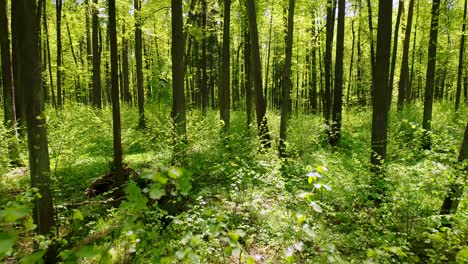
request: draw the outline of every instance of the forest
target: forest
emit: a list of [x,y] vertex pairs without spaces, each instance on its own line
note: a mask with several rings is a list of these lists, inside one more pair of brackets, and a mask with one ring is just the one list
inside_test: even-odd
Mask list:
[[468,202],[463,192],[468,179],[468,60],[466,44],[467,0],[66,0],[0,0],[0,48],[1,54],[0,137],[0,262],[5,263],[454,263],[468,263]]

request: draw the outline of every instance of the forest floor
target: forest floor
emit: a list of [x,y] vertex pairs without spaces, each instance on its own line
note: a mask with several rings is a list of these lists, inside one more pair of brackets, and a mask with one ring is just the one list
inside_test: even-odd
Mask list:
[[[272,112],[267,113],[274,145],[271,150],[259,152],[254,128],[246,130],[245,112],[235,110],[232,115],[231,133],[225,138],[221,138],[218,112],[209,111],[205,118],[197,109],[187,113],[188,144],[182,162],[173,166],[173,141],[168,109],[151,103],[146,109],[147,129],[137,128],[138,114],[134,108],[122,109],[122,134],[125,163],[139,174],[139,178],[128,185],[126,198],[117,208],[108,202],[110,195],[88,199],[83,192],[94,179],[107,173],[112,159],[112,125],[110,108],[98,113],[87,107],[70,104],[60,113],[48,109],[48,128],[54,201],[56,207],[61,258],[66,263],[356,263],[438,263],[442,262],[465,263],[468,259],[468,201],[462,198],[458,213],[451,217],[451,227],[439,228],[444,220],[438,214],[449,182],[460,174],[456,161],[468,112],[466,107],[457,115],[449,111],[451,105],[440,103],[435,105],[433,124],[433,150],[425,151],[420,148],[422,105],[407,107],[403,113],[391,112],[389,130],[384,202],[378,208],[368,199],[374,195],[371,185],[374,176],[369,172],[371,113],[370,109],[350,109],[344,112],[341,144],[333,149],[328,145],[321,115],[291,115],[288,133],[288,159],[283,161],[277,157],[276,145],[279,135],[279,114]],[[5,154],[0,154],[0,206],[3,210],[28,203],[30,195],[27,169],[11,169],[4,165]],[[32,254],[32,241],[41,242],[41,237],[32,236],[31,217],[27,215],[15,221],[19,236],[13,249],[5,253],[8,261],[14,262]],[[26,144],[21,144],[24,159],[27,154]]]

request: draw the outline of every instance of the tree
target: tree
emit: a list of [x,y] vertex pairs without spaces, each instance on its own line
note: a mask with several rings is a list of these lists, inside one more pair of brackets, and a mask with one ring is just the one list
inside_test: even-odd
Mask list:
[[142,50],[143,39],[142,41],[141,16],[140,14],[141,10],[141,0],[134,0],[135,14],[135,50],[136,64],[137,86],[138,105],[139,115],[139,127],[144,129],[145,125],[144,98],[144,91],[143,87],[144,83],[143,68],[142,60],[143,60],[142,56],[143,48]]
[[389,93],[388,106],[390,110],[390,108],[392,100],[394,81],[394,76],[396,63],[398,47],[398,42],[399,28],[401,17],[403,12],[404,4],[403,0],[400,0],[398,6],[397,16],[394,33],[393,46],[391,61],[389,80]]
[[335,75],[335,84],[333,106],[332,121],[331,128],[331,132],[329,136],[330,145],[335,146],[339,143],[341,135],[342,110],[343,92],[343,67],[344,45],[345,18],[345,0],[338,0],[338,16],[337,35],[336,52]]
[[374,91],[373,102],[372,127],[371,148],[371,169],[376,175],[376,184],[377,190],[376,194],[379,196],[374,200],[378,203],[381,199],[381,195],[383,194],[383,190],[380,185],[379,178],[384,174],[383,163],[386,158],[388,115],[388,108],[389,70],[390,54],[392,22],[392,1],[384,0],[379,0],[378,27],[377,35],[376,64],[375,78],[373,80],[373,87]]
[[172,73],[173,97],[172,116],[174,123],[176,133],[184,142],[186,137],[186,120],[185,105],[184,82],[184,40],[183,27],[182,4],[182,0],[171,0],[172,26],[172,43],[171,47],[172,61]]
[[249,25],[250,42],[251,60],[251,65],[252,75],[255,93],[256,107],[256,112],[258,131],[262,147],[268,148],[271,147],[270,136],[269,132],[267,119],[266,114],[266,101],[263,95],[262,78],[262,70],[260,56],[258,31],[256,17],[256,8],[254,0],[247,0],[247,9]]
[[223,33],[223,37],[222,60],[221,72],[220,95],[220,115],[223,122],[224,122],[223,129],[224,132],[228,132],[230,127],[230,18],[231,0],[224,0],[224,10]]
[[462,33],[460,43],[459,57],[459,61],[457,79],[456,95],[455,100],[455,110],[458,110],[459,108],[461,96],[463,68],[464,57],[465,47],[465,34],[466,28],[467,4],[467,0],[465,0],[464,3],[463,23],[462,28]]
[[100,109],[102,105],[101,90],[101,61],[99,47],[99,40],[98,36],[99,32],[99,23],[98,16],[99,12],[98,5],[98,0],[93,0],[92,11],[92,40],[93,62],[93,94],[92,99],[94,107]]
[[313,18],[312,27],[311,25],[313,41],[311,49],[311,61],[312,59],[311,68],[310,89],[309,94],[309,98],[311,110],[314,115],[318,112],[317,97],[317,46],[316,42],[318,38],[316,34],[316,19],[315,12],[313,12]]
[[410,0],[408,9],[407,24],[406,22],[405,36],[403,44],[403,51],[399,82],[397,110],[399,111],[403,110],[403,106],[405,99],[407,93],[410,88],[409,81],[410,83],[409,68],[409,49],[411,34],[413,16],[414,4],[414,0]]
[[331,131],[330,125],[330,121],[332,102],[332,97],[331,93],[332,87],[332,78],[331,74],[332,68],[332,48],[334,33],[335,11],[336,8],[334,0],[327,0],[327,10],[326,29],[325,60],[325,90],[323,111],[326,125],[327,125],[327,132],[330,133]]
[[4,121],[5,127],[9,129],[10,133],[9,151],[10,161],[17,164],[19,156],[17,142],[17,137],[15,128],[16,124],[14,91],[13,78],[13,72],[11,59],[10,46],[8,22],[7,14],[8,9],[6,0],[0,0],[0,41],[1,59],[2,71],[3,91],[4,103],[3,101],[4,115]]
[[295,0],[289,0],[288,15],[286,33],[287,31],[286,39],[285,62],[282,79],[282,95],[281,110],[280,133],[280,140],[278,149],[280,158],[286,156],[287,123],[291,110],[289,106],[291,87],[292,83],[291,78],[292,54],[294,22],[294,16]]
[[[42,235],[49,235],[55,225],[54,215],[55,215],[52,202],[52,195],[50,189],[50,167],[46,126],[46,121],[44,113],[44,104],[41,89],[42,78],[41,75],[41,62],[39,46],[39,33],[40,29],[39,20],[35,18],[37,10],[35,1],[23,0],[18,0],[20,7],[18,12],[24,24],[19,34],[19,48],[21,53],[20,70],[22,80],[21,84],[24,91],[24,100],[26,108],[26,117],[29,157],[29,161],[31,180],[31,186],[37,189],[40,195],[35,196],[33,214],[34,223],[36,224],[38,233]],[[56,255],[54,246],[49,246],[49,251],[46,255],[46,263],[55,263]]]
[[112,108],[113,132],[114,157],[112,170],[115,173],[118,186],[122,186],[125,181],[123,169],[122,153],[121,130],[120,102],[119,99],[118,74],[118,66],[117,43],[116,14],[115,0],[108,0],[109,28],[111,67],[111,86]]
[[123,81],[122,85],[123,99],[125,103],[130,104],[132,99],[131,98],[130,90],[129,75],[129,61],[128,56],[129,50],[128,39],[126,35],[126,32],[125,21],[122,28],[122,81]]
[[23,100],[24,96],[24,92],[22,91],[20,71],[21,52],[20,51],[19,35],[23,29],[24,24],[21,19],[20,12],[22,9],[21,5],[21,1],[11,1],[11,15],[12,55],[13,77],[13,84],[15,88],[14,93],[15,110],[16,120],[18,124],[18,131],[20,135],[23,135],[23,127],[26,116],[25,106]]
[[61,28],[62,10],[63,0],[56,0],[56,30],[57,52],[57,69],[56,73],[57,83],[57,104],[58,108],[61,108],[63,103],[62,100],[62,49],[61,32]]
[[[450,184],[448,192],[443,202],[440,212],[441,215],[453,214],[456,213],[458,206],[463,194],[464,186],[463,182],[466,182],[466,168],[467,167],[463,168],[461,173],[465,175],[464,177],[457,176],[451,184]],[[458,162],[462,164],[466,160],[468,159],[468,123],[467,123],[462,144],[458,158]]]
[[431,149],[431,141],[430,137],[431,131],[432,109],[433,102],[434,84],[436,64],[437,44],[438,36],[439,18],[439,14],[440,0],[433,0],[432,10],[431,14],[432,14],[430,34],[428,53],[428,61],[426,73],[426,82],[424,100],[423,127],[424,131],[423,136],[423,141],[422,145],[423,149]]

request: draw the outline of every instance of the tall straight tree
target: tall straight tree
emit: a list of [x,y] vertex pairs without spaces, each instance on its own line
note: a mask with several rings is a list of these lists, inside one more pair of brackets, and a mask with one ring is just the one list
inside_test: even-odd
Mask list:
[[220,95],[220,116],[223,122],[223,131],[228,133],[230,126],[230,20],[231,0],[224,0],[224,10],[223,33],[223,40],[222,57],[221,72]]
[[143,68],[143,58],[142,54],[143,50],[142,45],[143,45],[141,25],[142,21],[140,13],[141,11],[141,0],[134,0],[135,14],[135,50],[136,64],[137,86],[138,107],[139,113],[139,127],[144,129],[145,125],[144,98],[144,91],[143,87],[144,83]]
[[20,15],[20,10],[22,9],[20,1],[11,1],[11,20],[12,42],[12,57],[13,79],[14,90],[15,112],[16,120],[19,126],[18,125],[19,131],[18,129],[19,134],[23,135],[21,127],[24,125],[25,115],[26,115],[24,101],[23,103],[24,93],[22,90],[21,82],[20,69],[20,65],[21,55],[19,43],[19,36],[22,30],[24,24]]
[[208,106],[209,100],[208,89],[208,85],[207,62],[207,14],[208,10],[207,5],[207,0],[202,0],[202,53],[201,58],[202,70],[201,91],[202,111],[204,115],[206,114],[206,110]]
[[311,74],[310,83],[309,98],[311,110],[313,114],[316,114],[318,110],[317,101],[317,44],[316,44],[318,37],[317,39],[316,32],[316,20],[315,9],[312,13],[313,20],[312,21],[311,30],[313,41],[312,39],[311,56]]
[[413,15],[414,5],[414,0],[410,0],[408,10],[407,20],[405,32],[405,36],[403,44],[403,51],[399,82],[397,110],[402,111],[407,91],[410,87],[409,84],[410,80],[409,71],[409,48],[411,35]]
[[258,130],[259,135],[262,147],[267,148],[271,147],[271,142],[266,114],[266,102],[265,98],[263,94],[262,79],[262,71],[260,55],[259,44],[259,40],[257,24],[256,17],[256,8],[254,0],[247,0],[247,9],[249,25],[250,42],[251,60],[251,66],[253,82],[255,91],[256,109],[256,114]]
[[128,39],[126,35],[126,32],[125,21],[122,27],[122,78],[123,84],[122,83],[123,96],[123,100],[128,104],[132,103],[131,102],[130,86],[129,75],[129,61],[128,56],[129,50]]
[[386,158],[387,137],[388,115],[388,106],[389,70],[391,39],[392,23],[392,1],[384,0],[379,0],[378,27],[377,35],[376,66],[375,77],[373,81],[373,87],[374,91],[373,102],[372,128],[371,147],[371,169],[376,175],[377,182],[375,183],[377,186],[375,201],[379,202],[384,191],[379,188],[379,180],[384,171],[383,167],[383,163]]
[[[43,96],[41,89],[42,78],[41,73],[41,62],[39,46],[39,34],[40,28],[39,21],[36,17],[37,8],[35,1],[25,0],[14,0],[20,2],[20,8],[19,13],[22,18],[23,26],[21,32],[19,32],[19,46],[21,54],[20,67],[21,76],[22,80],[21,84],[25,93],[24,100],[26,108],[26,116],[31,182],[31,186],[38,189],[40,195],[35,198],[34,203],[33,216],[34,222],[37,226],[37,231],[42,235],[48,235],[52,230],[55,224],[54,215],[55,215],[52,202],[52,195],[50,189],[50,166],[46,125]],[[53,246],[50,246],[48,254],[46,254],[46,263],[55,263],[56,254]]]
[[171,48],[172,62],[172,73],[173,95],[172,116],[174,123],[176,134],[185,141],[186,135],[186,120],[185,105],[184,82],[184,42],[183,25],[182,4],[182,0],[171,0],[172,28],[172,44]]
[[457,79],[456,95],[455,102],[455,110],[458,110],[459,108],[461,96],[462,83],[463,67],[464,58],[465,46],[465,36],[466,28],[467,4],[468,0],[464,0],[464,11],[463,18],[462,33],[460,43],[459,57],[459,61]]
[[282,93],[281,110],[280,133],[280,140],[278,149],[280,157],[286,157],[286,149],[287,127],[287,122],[291,111],[289,102],[290,100],[290,93],[292,84],[291,75],[292,58],[292,54],[294,23],[294,16],[295,0],[289,0],[288,16],[286,32],[287,32],[286,39],[285,63],[283,71],[282,82]]
[[332,96],[331,92],[332,88],[332,78],[331,74],[332,70],[332,49],[334,34],[335,12],[336,5],[333,0],[327,0],[327,8],[326,31],[325,58],[325,89],[323,110],[326,126],[327,124],[327,133],[330,133],[331,129],[330,126],[330,122],[332,102]]
[[62,5],[63,1],[61,0],[56,0],[56,36],[57,54],[56,59],[57,57],[57,69],[56,74],[57,82],[56,80],[57,86],[57,104],[58,108],[61,108],[63,103],[62,100],[62,51],[61,30],[62,9]]
[[115,0],[108,0],[109,28],[110,45],[111,69],[111,87],[112,107],[113,129],[113,141],[114,151],[113,172],[115,173],[118,185],[122,186],[125,181],[123,169],[121,134],[121,127],[120,104],[119,98],[118,75],[118,63],[117,40],[116,17],[116,13]]
[[343,68],[344,46],[345,17],[346,0],[338,0],[338,16],[337,35],[336,52],[335,75],[335,84],[333,106],[333,112],[332,117],[331,132],[329,135],[329,141],[332,146],[336,146],[339,143],[341,135],[342,110],[343,98]]
[[[466,167],[462,169],[462,175],[465,175],[461,180],[459,176],[454,179],[454,181],[450,185],[447,195],[444,199],[440,212],[441,215],[451,214],[452,213],[456,213],[459,204],[464,190],[464,182],[466,182],[466,172],[467,168]],[[468,157],[468,123],[467,123],[465,131],[464,137],[458,158],[459,163],[463,163]]]
[[246,111],[247,119],[246,117],[247,124],[247,128],[250,128],[252,121],[252,80],[251,59],[251,55],[250,36],[249,29],[247,21],[247,17],[244,18],[243,25],[244,51],[244,72],[245,76],[244,81],[245,93],[246,107]]
[[0,42],[3,89],[3,96],[4,100],[3,104],[4,112],[4,121],[5,127],[9,129],[10,133],[10,137],[8,146],[9,150],[10,161],[14,163],[18,162],[18,155],[17,138],[15,128],[16,124],[14,91],[12,62],[10,50],[10,46],[8,22],[8,8],[6,0],[0,0]]
[[98,0],[93,0],[93,4],[91,8],[92,12],[92,40],[93,62],[93,94],[92,99],[94,107],[100,109],[102,105],[101,88],[101,60],[99,46],[99,21],[98,14],[99,16]]
[[424,131],[423,136],[423,140],[422,145],[423,149],[431,149],[431,141],[430,137],[431,131],[432,111],[433,105],[434,83],[436,66],[436,61],[437,47],[438,35],[440,4],[440,0],[433,0],[431,25],[430,34],[428,53],[428,61],[426,75],[426,82],[424,100],[423,127]]
[[389,81],[389,92],[388,90],[389,96],[388,106],[390,110],[392,99],[394,80],[394,76],[396,64],[397,55],[398,47],[398,41],[399,29],[401,18],[403,12],[404,4],[403,0],[400,0],[399,3],[398,7],[397,16],[394,33],[393,45],[390,70]]

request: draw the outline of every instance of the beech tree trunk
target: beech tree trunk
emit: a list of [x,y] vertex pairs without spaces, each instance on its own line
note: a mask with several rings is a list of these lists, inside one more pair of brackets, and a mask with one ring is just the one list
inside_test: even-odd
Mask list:
[[130,104],[132,99],[131,99],[129,79],[129,70],[128,49],[128,40],[126,36],[126,33],[125,22],[122,29],[122,74],[123,82],[122,86],[123,90],[123,99],[125,103]]
[[287,128],[287,122],[289,118],[291,110],[289,105],[292,82],[291,77],[292,58],[292,54],[294,22],[294,18],[295,0],[289,0],[288,16],[286,32],[287,32],[286,39],[285,62],[282,79],[282,93],[281,110],[280,133],[280,138],[279,145],[278,149],[280,157],[286,157],[286,150]]
[[408,14],[406,27],[405,32],[405,36],[403,44],[403,48],[402,63],[400,73],[399,85],[398,96],[397,110],[402,112],[405,99],[405,96],[407,100],[410,99],[406,97],[407,91],[410,87],[409,84],[410,80],[409,71],[409,49],[411,34],[412,24],[414,5],[414,0],[410,0],[408,10]]
[[251,59],[252,75],[254,86],[255,91],[256,109],[256,114],[258,130],[259,135],[262,147],[267,148],[271,148],[271,142],[266,114],[266,101],[263,94],[262,79],[262,70],[260,57],[259,44],[259,40],[257,24],[256,17],[256,8],[254,0],[247,0],[247,9],[249,25],[250,40],[251,52]]
[[462,83],[463,67],[464,58],[465,46],[465,38],[466,26],[467,4],[467,0],[465,0],[464,3],[464,11],[463,20],[462,33],[460,43],[459,57],[459,61],[457,79],[456,95],[455,102],[455,110],[457,111],[459,108],[461,96]]
[[331,74],[332,70],[332,47],[334,35],[335,9],[335,5],[333,0],[327,0],[327,10],[326,31],[326,35],[325,58],[325,90],[323,110],[324,114],[325,122],[327,126],[327,131],[328,135],[331,132],[330,121],[332,102],[332,78]]
[[142,54],[143,50],[142,44],[143,40],[142,39],[141,18],[140,14],[141,10],[141,0],[134,0],[135,14],[135,46],[136,68],[137,90],[138,103],[139,117],[139,127],[144,129],[145,125],[144,96],[144,90],[143,85],[144,87],[143,64],[143,58]]
[[58,108],[62,108],[62,103],[63,105],[62,98],[62,49],[61,32],[62,4],[62,0],[57,0],[56,3],[56,25],[57,57],[57,69],[56,73],[57,83],[57,104]]
[[[29,154],[29,161],[31,180],[31,186],[38,189],[40,196],[35,198],[34,203],[33,216],[34,222],[37,226],[38,233],[42,235],[49,235],[55,225],[54,212],[52,201],[52,194],[50,190],[50,167],[46,126],[46,119],[44,113],[44,108],[43,95],[41,91],[42,80],[41,73],[41,62],[39,46],[39,34],[40,28],[39,21],[36,17],[37,7],[35,1],[25,0],[15,0],[20,6],[18,13],[22,19],[23,25],[22,29],[19,33],[19,46],[21,54],[20,67],[20,71],[22,80],[21,84],[24,90],[24,100],[26,108],[26,118]],[[46,263],[56,263],[56,254],[54,245],[50,245],[44,259]]]
[[423,123],[422,125],[424,130],[423,137],[423,141],[422,145],[423,149],[431,149],[431,128],[433,101],[434,88],[434,84],[436,65],[437,43],[438,37],[439,11],[440,4],[440,0],[433,0],[431,26],[428,53],[428,61],[426,75],[426,82],[424,100],[424,106]]
[[223,132],[228,132],[230,128],[230,18],[231,0],[224,0],[224,10],[223,33],[223,37],[222,60],[221,72],[220,95],[220,116],[222,121],[224,122],[223,127]]
[[391,106],[393,92],[394,78],[394,76],[396,63],[398,47],[398,41],[399,29],[402,13],[403,12],[404,4],[403,0],[400,0],[399,3],[398,7],[397,16],[394,33],[393,46],[391,61],[390,75],[389,78],[389,91],[388,107],[390,110]]
[[336,52],[335,75],[335,84],[333,106],[333,110],[332,117],[333,121],[331,127],[331,132],[329,135],[329,140],[331,145],[334,146],[338,145],[340,141],[341,135],[342,110],[343,98],[343,68],[344,46],[345,17],[345,0],[338,0],[338,16],[337,35]]
[[93,62],[93,106],[98,109],[102,108],[101,83],[101,58],[99,48],[99,23],[98,16],[99,12],[98,5],[98,0],[93,0],[92,13],[92,40]]

